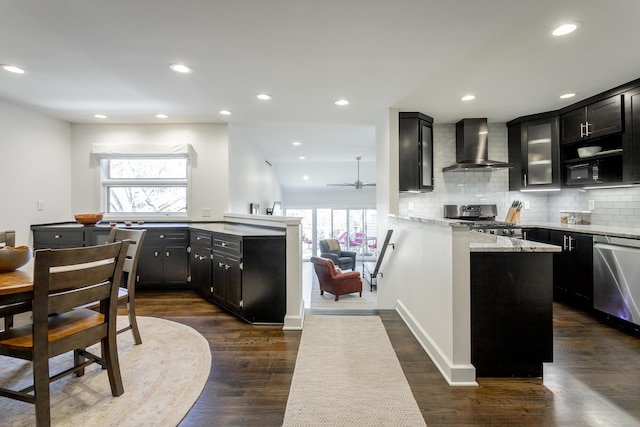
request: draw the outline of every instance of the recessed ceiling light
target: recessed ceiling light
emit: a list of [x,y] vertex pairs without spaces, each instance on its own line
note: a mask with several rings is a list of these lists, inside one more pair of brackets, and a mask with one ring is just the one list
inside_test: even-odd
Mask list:
[[260,93],[256,95],[257,98],[261,100],[271,100],[272,98],[273,97],[269,94],[265,93]]
[[299,160],[304,160],[307,158],[304,156],[299,156]]
[[461,98],[464,101],[470,101],[475,99],[475,96],[470,94],[468,95],[466,95]]
[[301,178],[304,180],[309,180],[309,176],[306,175]]
[[345,106],[349,104],[350,102],[349,100],[345,99],[339,99],[334,102],[334,104],[340,106]]
[[580,27],[582,25],[578,22],[570,22],[572,23],[567,23],[560,26],[553,30],[552,35],[555,36],[563,36],[571,33]]
[[171,64],[170,67],[173,71],[180,73],[191,73],[192,71],[192,69],[188,66],[183,64],[173,63],[175,64]]
[[566,93],[561,95],[560,94],[560,99],[566,99],[574,97],[577,94],[573,93]]
[[160,119],[164,119],[168,118],[168,115],[164,114],[155,114],[155,117]]
[[221,110],[220,109],[219,114],[224,115],[231,115],[231,112],[227,110]]
[[107,117],[106,115],[102,114],[94,114],[94,117],[100,119],[106,119]]
[[296,146],[300,146],[301,144],[302,143],[298,141],[294,141],[293,143],[292,141],[292,145]]
[[24,70],[16,66],[5,64],[4,63],[1,67],[6,71],[17,74],[24,74],[25,72]]

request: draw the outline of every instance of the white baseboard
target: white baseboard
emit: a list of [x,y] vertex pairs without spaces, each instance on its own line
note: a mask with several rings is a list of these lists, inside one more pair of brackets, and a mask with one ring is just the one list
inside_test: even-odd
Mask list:
[[304,303],[302,303],[300,313],[297,315],[288,315],[290,314],[285,315],[284,321],[283,330],[303,330],[305,311]]
[[437,344],[417,321],[412,314],[400,300],[398,300],[396,310],[422,347],[441,373],[450,386],[477,386],[475,368],[472,364],[464,365],[454,365],[449,359],[441,350]]

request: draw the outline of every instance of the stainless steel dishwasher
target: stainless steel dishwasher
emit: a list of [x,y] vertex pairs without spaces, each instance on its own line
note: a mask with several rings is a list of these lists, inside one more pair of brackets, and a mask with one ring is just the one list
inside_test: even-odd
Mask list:
[[603,312],[640,326],[640,240],[603,236],[594,236],[593,258],[594,278],[594,308]]

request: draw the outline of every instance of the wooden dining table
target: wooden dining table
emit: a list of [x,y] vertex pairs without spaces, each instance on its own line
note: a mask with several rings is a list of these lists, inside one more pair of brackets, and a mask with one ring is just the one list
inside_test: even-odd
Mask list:
[[5,305],[32,300],[33,298],[33,280],[31,271],[21,270],[16,270],[9,272],[4,272],[0,273],[0,306]]

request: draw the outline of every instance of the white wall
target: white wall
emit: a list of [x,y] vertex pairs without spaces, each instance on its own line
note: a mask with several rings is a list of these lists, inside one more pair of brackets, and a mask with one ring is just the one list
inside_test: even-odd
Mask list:
[[[98,176],[90,155],[93,143],[114,144],[179,144],[186,143],[191,144],[194,153],[191,164],[191,197],[189,210],[191,220],[222,220],[222,213],[229,211],[229,162],[227,125],[222,124],[74,124],[71,127],[71,157],[73,182],[72,189],[72,209],[74,213],[99,211]],[[212,217],[203,217],[203,208],[211,208]]]
[[[74,219],[71,213],[70,124],[15,105],[0,101],[0,161],[1,165],[0,180],[0,229],[16,229],[16,245],[31,244],[30,224],[70,220]],[[37,211],[37,200],[43,201],[44,210]]]
[[286,192],[283,199],[285,208],[339,208],[362,209],[376,209],[376,191],[375,187],[366,187],[360,190],[356,190],[351,187],[346,187],[338,190],[334,189],[326,191],[316,191]]
[[252,144],[239,135],[233,125],[229,125],[229,169],[230,173],[229,180],[229,206],[230,212],[241,213],[249,213],[249,203],[260,203],[260,213],[265,215],[267,207],[271,208],[274,202],[283,200],[282,190],[272,166],[266,163],[266,157]]

